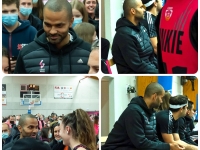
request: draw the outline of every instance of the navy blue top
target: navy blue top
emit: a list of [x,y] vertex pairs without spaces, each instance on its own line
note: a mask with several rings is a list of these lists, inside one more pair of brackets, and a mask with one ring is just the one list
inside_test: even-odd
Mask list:
[[32,26],[31,26],[29,21],[27,20],[24,21],[18,20],[21,24],[20,26],[15,29],[15,30],[10,33],[8,32],[4,26],[3,24],[2,27],[2,45],[6,47],[9,53],[10,57],[14,56],[17,57],[19,53],[20,50],[26,45],[27,45],[34,40],[35,34],[36,36],[37,30]]

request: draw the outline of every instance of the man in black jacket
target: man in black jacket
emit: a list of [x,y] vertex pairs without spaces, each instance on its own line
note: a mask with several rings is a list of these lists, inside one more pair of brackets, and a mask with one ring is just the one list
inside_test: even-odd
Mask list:
[[151,83],[145,88],[144,98],[140,96],[132,99],[128,106],[121,115],[117,122],[114,124],[114,128],[112,130],[109,134],[106,143],[102,146],[102,150],[138,150],[136,149],[145,150],[170,150],[168,149],[176,150],[180,150],[181,148],[178,143],[170,143],[170,144],[159,141],[156,132],[156,122],[155,113],[153,109],[154,108],[158,108],[160,104],[165,93],[163,88],[160,84],[156,83]]
[[20,134],[14,135],[16,136],[12,138],[14,139],[9,143],[3,146],[3,150],[11,150],[12,147],[15,143],[17,141],[20,139],[28,137],[35,138],[35,139],[37,138],[38,126],[38,122],[35,116],[34,116],[30,114],[26,114],[22,115],[19,121],[18,130],[19,128]]
[[153,47],[148,36],[146,28],[143,26],[141,26],[140,21],[145,18],[144,17],[144,12],[145,10],[141,0],[125,0],[123,5],[124,15],[125,17],[119,19],[116,24],[116,33],[113,41],[112,50],[113,57],[115,64],[116,62],[117,69],[119,74],[136,73],[158,73],[157,64],[157,60],[154,56],[154,52]]
[[188,101],[188,104],[186,116],[178,119],[179,125],[179,135],[181,140],[189,144],[195,145],[198,146],[198,144],[193,141],[190,137],[190,136],[194,135],[198,135],[198,131],[193,131],[194,127],[194,123],[192,118],[194,115],[194,105],[192,101]]
[[23,49],[20,53],[18,57],[16,66],[15,73],[64,73],[71,74],[88,73],[89,69],[87,65],[88,59],[91,49],[91,45],[83,41],[82,39],[78,38],[74,31],[71,27],[73,22],[72,10],[71,6],[68,1],[64,0],[48,0],[45,6],[43,11],[44,17],[44,21],[43,25],[44,30],[40,30],[37,34],[35,40],[25,47]]

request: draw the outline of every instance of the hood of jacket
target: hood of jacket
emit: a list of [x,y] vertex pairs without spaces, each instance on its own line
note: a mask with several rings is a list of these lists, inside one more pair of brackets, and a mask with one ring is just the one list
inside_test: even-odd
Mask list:
[[56,54],[60,53],[61,50],[64,53],[68,53],[83,42],[80,38],[78,38],[75,32],[72,28],[69,28],[69,32],[68,33],[72,34],[73,40],[69,42],[69,43],[65,45],[60,49],[58,51],[58,49],[55,44],[50,44],[52,43],[48,42],[46,34],[44,31],[44,29],[39,30],[34,40],[35,40],[36,43],[40,45],[44,48],[48,50],[51,50],[51,53],[55,53]]
[[[21,21],[23,20],[17,20],[22,24],[14,30],[13,31],[12,33],[24,32],[22,31],[24,30],[30,26],[31,25],[29,21],[30,20],[25,20]],[[2,26],[2,32],[5,33],[9,33],[4,26],[3,24]]]
[[132,98],[132,99],[128,106],[130,106],[134,104],[136,104],[140,106],[147,114],[152,115],[152,113],[156,112],[152,109],[149,109],[146,104],[142,96],[140,96],[136,97]]
[[128,27],[133,29],[139,32],[140,30],[140,28],[141,24],[139,23],[136,27],[131,21],[130,22],[127,18],[123,17],[119,19],[118,19],[116,23],[116,30],[115,28],[116,31],[122,27]]

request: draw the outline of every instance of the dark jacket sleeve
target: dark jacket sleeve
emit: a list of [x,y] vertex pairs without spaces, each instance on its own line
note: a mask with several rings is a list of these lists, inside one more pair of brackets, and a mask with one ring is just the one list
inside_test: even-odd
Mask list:
[[30,27],[30,34],[29,32],[30,36],[29,34],[30,38],[30,43],[33,41],[37,33],[37,31],[35,27],[31,26]]
[[179,136],[181,140],[187,142],[186,139],[184,131],[185,129],[185,122],[184,118],[180,118],[178,119],[179,123]]
[[162,61],[162,57],[161,46],[160,39],[159,28],[161,15],[162,9],[161,10],[158,15],[155,22],[155,26],[157,34],[157,38],[158,42],[157,47],[157,53],[158,67],[159,73],[166,73],[164,69],[163,62]]
[[[120,34],[120,33],[117,35],[121,37],[121,38],[118,37],[118,40],[119,41],[115,41],[120,43],[122,43],[118,45],[122,55],[127,65],[133,70],[138,70],[134,72],[145,73],[158,73],[158,70],[152,66],[146,63],[145,61],[141,60],[137,50],[136,39],[134,39],[130,37],[132,35]],[[120,39],[120,42],[119,40]]]
[[21,74],[26,73],[26,72],[22,58],[21,54],[22,56],[21,52],[22,54],[22,49],[19,53],[17,60],[16,66],[15,67],[14,74]]
[[190,26],[190,40],[192,44],[196,51],[198,51],[198,10],[197,10],[194,15],[191,21]]
[[[155,150],[169,150],[170,148],[169,144],[158,141],[155,142],[155,141],[148,140],[145,136],[143,124],[142,118],[141,114],[137,111],[135,110],[131,110],[129,114],[125,119],[126,129],[128,135],[131,140],[131,141],[136,148],[138,148],[148,150],[154,149]],[[134,118],[133,116],[134,113]]]

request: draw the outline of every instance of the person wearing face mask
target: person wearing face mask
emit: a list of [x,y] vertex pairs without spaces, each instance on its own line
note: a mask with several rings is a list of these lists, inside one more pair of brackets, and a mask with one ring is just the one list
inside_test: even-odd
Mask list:
[[29,137],[37,139],[38,128],[38,124],[37,120],[35,116],[30,114],[24,114],[20,117],[19,121],[18,126],[17,126],[20,133],[21,134],[17,134],[10,143],[6,144],[3,146],[3,150],[10,150],[16,142],[20,139],[24,138]]
[[42,23],[42,21],[37,17],[32,14],[31,14],[33,6],[33,4],[32,0],[19,0],[19,6],[20,10],[18,15],[19,15],[20,20],[29,20],[31,25],[37,29],[38,30],[42,29],[43,28]]
[[68,146],[63,145],[63,143],[62,139],[59,134],[60,130],[60,125],[57,121],[55,122],[51,125],[52,140],[49,144],[52,150],[63,150],[67,149],[70,150]]
[[59,124],[61,124],[63,119],[63,117],[62,116],[58,116],[58,120],[57,118]]
[[41,135],[41,139],[43,142],[48,144],[49,143],[51,138],[52,138],[52,134],[50,128],[49,127],[45,127],[43,128],[42,129],[40,135]]
[[8,143],[12,140],[12,136],[10,134],[10,129],[8,124],[4,123],[2,123],[2,149],[4,145]]
[[12,71],[14,71],[16,64],[16,60],[20,50],[26,45],[33,41],[37,31],[33,26],[31,26],[29,21],[22,21],[18,20],[19,5],[18,0],[12,0],[6,1],[8,0],[2,0],[2,43],[8,50],[10,58],[11,70]]
[[77,24],[84,22],[88,22],[88,14],[83,3],[78,0],[72,0],[70,4],[71,4],[72,8],[72,11],[74,19],[72,26],[73,29]]

